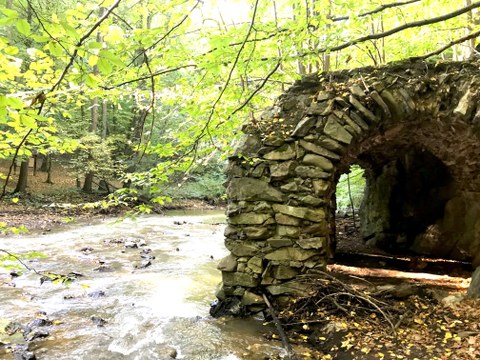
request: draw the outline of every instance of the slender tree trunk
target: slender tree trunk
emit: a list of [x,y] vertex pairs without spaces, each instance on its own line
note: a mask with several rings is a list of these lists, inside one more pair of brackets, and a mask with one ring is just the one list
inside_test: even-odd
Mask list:
[[26,160],[22,161],[21,165],[20,166],[20,170],[19,177],[16,188],[15,187],[14,193],[23,192],[25,192],[27,187],[28,174],[29,162],[27,158]]
[[49,154],[46,158],[45,163],[46,161],[46,166],[47,178],[45,182],[49,184],[53,184],[52,179],[52,156],[50,155]]
[[85,175],[84,184],[82,190],[83,191],[88,193],[92,193],[93,191],[93,182],[94,174],[93,172],[89,172]]
[[39,171],[44,172],[48,172],[49,168],[49,163],[51,155],[49,154],[48,154],[43,157],[42,163],[40,167]]
[[[331,67],[331,55],[327,52],[322,55],[323,59],[323,66],[322,70],[325,72],[326,72],[330,71]],[[327,17],[330,18],[331,18],[332,14],[332,0],[329,0],[328,5],[328,12]],[[328,34],[331,27],[331,24],[329,23],[328,22],[326,26],[327,32]]]
[[[90,132],[94,133],[97,131],[99,118],[99,100],[96,96],[92,101],[91,115]],[[83,191],[89,193],[93,192],[93,184],[94,172],[90,170],[90,171],[85,174],[84,184],[82,190]],[[93,68],[93,73],[98,76],[99,70],[97,64]],[[100,32],[97,32],[96,38],[99,43],[102,41],[101,37]],[[105,9],[100,7],[99,12],[99,16],[103,15]],[[90,155],[88,160],[91,160]]]
[[107,109],[108,111],[108,105],[107,100],[103,100],[102,105],[102,139],[106,139],[108,130],[107,125],[108,127],[108,114]]

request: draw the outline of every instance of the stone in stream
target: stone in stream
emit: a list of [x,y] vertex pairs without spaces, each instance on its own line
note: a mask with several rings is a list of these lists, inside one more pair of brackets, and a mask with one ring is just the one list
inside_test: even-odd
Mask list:
[[28,323],[27,328],[31,328],[30,329],[38,327],[50,326],[53,324],[52,321],[46,318],[37,318]]
[[124,246],[126,248],[138,248],[138,246],[136,242],[129,240],[127,241],[125,241]]
[[145,260],[138,263],[133,266],[137,269],[140,269],[148,267],[152,264],[150,260]]
[[37,359],[35,355],[32,351],[29,350],[28,345],[29,344],[18,344],[12,347],[13,359],[14,360],[35,360]]
[[104,326],[107,322],[107,321],[99,317],[95,316],[91,316],[91,321],[98,327],[104,327]]
[[154,260],[156,257],[152,255],[146,254],[140,254],[140,257],[143,259],[150,260]]
[[91,247],[84,247],[81,249],[79,250],[85,254],[89,254],[93,252],[95,250]]
[[114,272],[115,270],[115,269],[108,265],[105,265],[103,264],[98,267],[92,270],[94,271],[103,272],[101,273],[108,272]]
[[105,296],[105,292],[102,290],[98,290],[94,291],[90,293],[88,293],[88,297],[95,299],[97,299],[101,297],[103,297]]
[[51,334],[46,329],[38,328],[34,329],[32,331],[25,335],[25,340],[28,341],[32,341],[36,339],[48,337]]

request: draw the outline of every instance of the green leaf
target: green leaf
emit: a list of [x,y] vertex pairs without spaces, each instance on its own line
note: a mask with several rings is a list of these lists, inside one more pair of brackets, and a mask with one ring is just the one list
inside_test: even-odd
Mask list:
[[20,115],[20,120],[22,124],[26,127],[34,129],[37,128],[37,124],[34,118],[31,117],[27,115],[22,115],[24,114]]
[[13,46],[9,46],[4,49],[4,52],[8,55],[14,56],[14,55],[18,54],[19,50],[17,47]]
[[0,19],[0,26],[6,26],[15,24],[16,21],[18,21],[14,18],[9,18],[8,17]]
[[93,41],[88,43],[88,47],[91,49],[101,49],[103,48],[103,44],[99,42]]
[[61,46],[58,43],[54,42],[50,42],[47,46],[53,56],[58,56],[56,57],[63,55],[63,50]]
[[109,75],[112,71],[112,66],[109,61],[102,58],[99,58],[97,64],[98,67],[100,71],[103,75]]
[[125,66],[124,62],[116,55],[106,50],[102,50],[99,52],[99,56],[103,57],[109,60],[115,65],[122,67]]
[[16,19],[18,18],[18,12],[15,10],[10,9],[6,8],[2,8],[0,11],[6,16],[9,18]]
[[92,88],[96,87],[98,83],[98,78],[94,75],[89,73],[85,81],[86,85]]
[[98,56],[95,55],[91,55],[88,59],[88,64],[93,67],[93,66],[97,64],[99,59]]
[[71,37],[75,39],[80,39],[80,37],[79,35],[74,28],[67,23],[62,21],[61,24],[62,26],[65,30],[67,34]]
[[38,35],[35,34],[30,37],[34,40],[34,41],[38,43],[42,43],[46,42],[50,40],[50,37],[46,36]]
[[22,34],[26,36],[30,35],[31,31],[30,25],[27,21],[23,19],[20,19],[16,21],[15,25],[18,31]]

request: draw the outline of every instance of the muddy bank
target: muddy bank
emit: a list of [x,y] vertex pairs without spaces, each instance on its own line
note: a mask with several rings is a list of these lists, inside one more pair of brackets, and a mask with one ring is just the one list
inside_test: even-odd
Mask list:
[[[74,222],[96,221],[101,220],[108,216],[121,216],[134,211],[133,207],[121,206],[111,206],[106,208],[93,205],[104,198],[97,195],[74,196],[68,202],[53,198],[46,197],[43,199],[31,199],[25,196],[17,202],[12,202],[13,197],[0,202],[0,226],[0,237],[8,235],[17,230],[14,229],[22,229],[19,231],[38,232],[47,232],[55,227]],[[179,199],[166,204],[160,208],[155,209],[155,212],[161,214],[167,211],[174,210],[194,211],[199,210],[217,210],[222,211],[224,207],[223,203],[213,204],[200,200],[192,199]]]

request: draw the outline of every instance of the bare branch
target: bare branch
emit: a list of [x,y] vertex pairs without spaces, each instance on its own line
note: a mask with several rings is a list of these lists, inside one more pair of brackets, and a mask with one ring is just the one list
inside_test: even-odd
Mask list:
[[477,37],[480,36],[480,30],[458,39],[450,42],[446,45],[432,52],[425,54],[421,56],[413,57],[409,58],[410,61],[424,60],[428,58],[439,54],[455,45]]
[[404,24],[400,26],[381,33],[373,34],[365,36],[349,41],[337,46],[327,48],[323,48],[310,52],[301,54],[298,56],[302,57],[313,54],[318,54],[342,50],[349,47],[366,41],[380,39],[394,34],[410,28],[414,28],[437,23],[451,19],[461,15],[470,11],[473,9],[480,7],[480,2],[475,2],[468,6],[462,8],[453,12],[449,13],[436,17],[424,20],[416,21]]
[[131,61],[128,65],[128,67],[132,65],[137,59],[140,56],[150,50],[156,47],[159,43],[165,39],[174,31],[182,25],[188,18],[191,14],[198,6],[202,1],[201,0],[197,0],[197,1],[188,13],[182,17],[178,23],[177,23],[171,28],[161,37],[158,39],[152,44],[145,49],[144,48],[144,52],[138,55],[134,58]]
[[277,71],[281,64],[281,61],[279,61],[263,80],[261,84],[256,88],[244,102],[229,115],[228,119],[229,119],[235,114],[244,108],[252,99],[266,84],[269,80],[272,75]]
[[53,37],[49,31],[46,28],[38,13],[32,4],[30,0],[27,0],[27,3],[30,8],[35,16],[35,17],[43,30],[49,37],[61,46],[66,53],[70,56],[72,56],[69,52],[67,48],[63,45],[64,44],[57,39],[58,38]]
[[[420,2],[423,0],[408,0],[410,1],[400,2],[396,2],[382,5],[377,8],[367,12],[359,14],[358,17],[364,17],[378,13],[390,8],[397,7],[398,7],[411,4],[416,2]],[[336,22],[347,20],[351,17],[348,16],[342,16],[338,17],[335,17],[331,18],[331,21]]]
[[129,80],[110,86],[106,87],[107,86],[101,86],[99,87],[105,90],[111,90],[115,88],[121,87],[121,86],[145,80],[161,75],[177,71],[183,69],[191,67],[197,67],[197,65],[193,64],[186,64],[188,65],[181,66],[174,68],[166,69],[162,70],[137,78]]
[[43,275],[40,273],[34,268],[29,267],[27,264],[16,255],[6,250],[2,249],[0,249],[0,252],[2,252],[14,258],[15,259],[23,266],[29,271],[33,271],[34,273],[38,275]]
[[242,44],[238,51],[235,59],[230,70],[224,85],[218,96],[214,102],[211,108],[208,118],[200,132],[200,133],[197,137],[196,142],[204,137],[206,131],[209,135],[208,128],[213,118],[216,108],[216,107],[222,98],[231,80],[234,71],[237,65],[240,58],[242,52],[253,30],[257,12],[259,0],[256,0],[254,6],[253,12],[249,28]]

